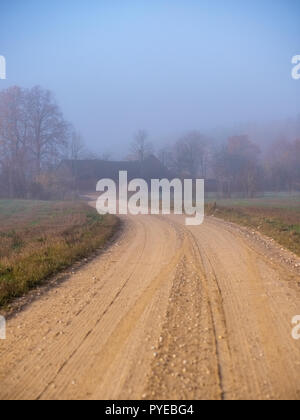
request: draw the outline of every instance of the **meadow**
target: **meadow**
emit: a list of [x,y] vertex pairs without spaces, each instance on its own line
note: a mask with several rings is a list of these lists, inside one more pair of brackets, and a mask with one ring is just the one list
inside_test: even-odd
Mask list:
[[238,198],[230,199],[221,199],[210,197],[206,200],[208,214],[213,214],[217,217],[257,230],[273,239],[278,243],[298,255],[300,255],[300,194],[266,194],[265,196],[252,199],[242,199]]
[[0,306],[4,305],[14,298],[22,295],[34,287],[42,283],[49,277],[70,266],[76,261],[86,257],[103,245],[114,233],[119,222],[114,216],[101,216],[84,202],[57,202],[14,200],[0,200]]

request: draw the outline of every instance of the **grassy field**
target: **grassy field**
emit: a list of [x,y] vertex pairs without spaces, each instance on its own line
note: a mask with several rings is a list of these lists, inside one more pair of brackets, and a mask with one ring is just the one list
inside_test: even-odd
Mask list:
[[32,288],[46,280],[50,276],[68,267],[78,260],[87,256],[106,242],[116,230],[118,225],[118,219],[112,216],[101,216],[84,202],[54,202],[11,200],[0,200],[0,307],[6,304],[12,299],[22,295]]
[[215,200],[211,199],[207,200],[207,209],[208,213],[224,219],[231,222],[240,224],[247,227],[257,230],[275,240],[276,242],[300,256],[300,195],[270,195],[265,197],[250,200],[246,199]]
[[270,208],[295,210],[300,211],[300,194],[290,194],[286,193],[276,194],[269,193],[262,197],[255,198],[251,199],[236,198],[230,199],[219,199],[211,195],[206,200],[207,203],[211,203],[216,202],[219,206],[230,207],[249,207]]

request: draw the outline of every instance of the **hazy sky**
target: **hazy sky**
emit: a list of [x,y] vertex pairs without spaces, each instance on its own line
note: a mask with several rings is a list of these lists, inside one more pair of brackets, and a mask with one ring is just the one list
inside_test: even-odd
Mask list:
[[7,81],[0,80],[0,89],[16,84],[27,87],[38,84],[53,91],[66,116],[81,132],[87,144],[98,152],[110,150],[118,157],[125,155],[134,131],[144,127],[156,143],[189,129],[210,130],[216,127],[235,126],[250,121],[260,121],[293,117],[300,113],[300,82],[291,78],[291,57],[300,53],[300,0],[102,0],[50,0],[0,0],[0,55],[5,55],[7,62]]

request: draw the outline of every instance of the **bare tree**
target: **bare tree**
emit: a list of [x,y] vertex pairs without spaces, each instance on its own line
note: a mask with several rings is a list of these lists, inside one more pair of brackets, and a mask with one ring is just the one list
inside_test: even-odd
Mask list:
[[41,89],[43,88],[36,86],[28,92],[28,112],[27,112],[30,131],[30,144],[29,146],[34,157],[36,173],[38,176],[41,172],[44,161],[58,160],[61,153],[67,147],[67,143],[69,132],[69,126],[64,119],[62,113],[54,100],[50,91]]
[[6,174],[6,178],[7,182],[4,181],[4,188],[8,190],[7,192],[10,197],[16,196],[23,197],[25,192],[27,178],[26,165],[28,158],[27,150],[28,136],[28,125],[26,115],[26,100],[25,91],[18,87],[12,87],[0,93],[0,158],[1,172]]
[[70,140],[70,146],[69,144],[70,152],[70,156],[71,160],[78,160],[84,157],[86,151],[84,143],[81,134],[75,131],[73,131]]
[[229,138],[226,144],[222,145],[220,149],[216,153],[214,159],[214,171],[219,184],[220,192],[230,199],[233,192],[243,193],[243,195],[252,198],[262,182],[262,175],[261,177],[262,168],[259,159],[260,150],[258,146],[249,140],[248,136],[235,136]]
[[173,160],[174,170],[181,176],[190,176],[193,178],[200,177],[205,179],[207,175],[208,157],[208,139],[197,131],[193,131],[188,133],[178,141],[175,145],[174,149]]
[[38,191],[37,183],[41,173],[56,167],[65,151],[69,133],[69,126],[65,121],[60,110],[52,97],[51,93],[38,87],[29,90],[18,87],[13,87],[0,92],[0,184],[2,195],[13,197],[26,197],[36,184],[33,190]]
[[134,140],[131,145],[131,155],[132,159],[137,160],[141,163],[143,163],[146,158],[153,153],[153,147],[151,143],[147,141],[148,135],[146,131],[144,130],[139,130],[136,134]]
[[275,141],[271,146],[267,153],[265,160],[265,167],[268,183],[268,187],[277,191],[287,190],[291,192],[294,189],[300,189],[300,139],[291,142],[283,138],[282,139]]
[[160,161],[166,168],[171,169],[172,169],[173,165],[173,145],[171,146],[166,146],[159,150],[157,154],[157,156]]

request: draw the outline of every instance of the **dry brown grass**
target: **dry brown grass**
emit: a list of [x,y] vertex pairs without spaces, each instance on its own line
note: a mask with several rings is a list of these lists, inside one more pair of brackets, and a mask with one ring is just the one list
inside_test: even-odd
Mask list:
[[90,208],[86,203],[78,202],[59,202],[9,201],[1,200],[0,206],[0,306],[7,304],[13,298],[22,295],[35,286],[46,280],[50,276],[70,266],[77,260],[87,256],[105,243],[113,234],[116,230],[118,225],[118,219],[112,216],[99,216],[94,209]]
[[236,206],[229,206],[211,205],[211,204],[206,207],[207,214],[212,214],[225,220],[255,229],[273,239],[278,243],[298,255],[300,255],[300,208],[295,208],[291,209],[285,208],[256,207]]

